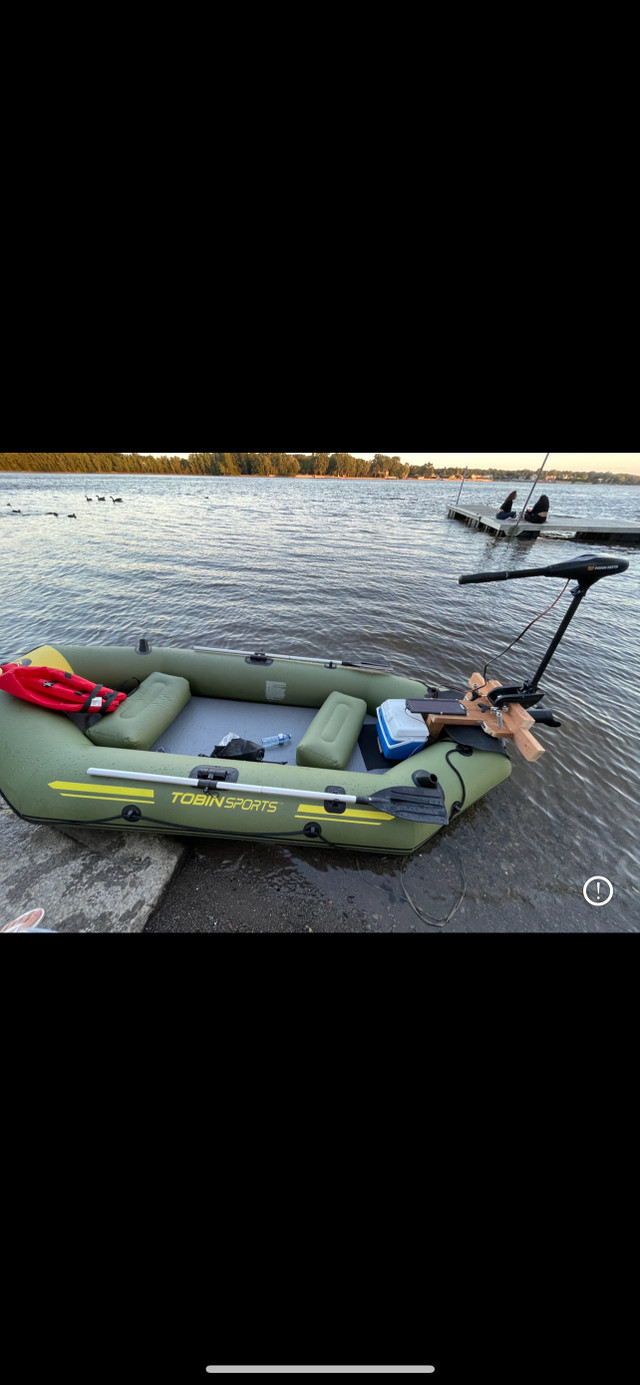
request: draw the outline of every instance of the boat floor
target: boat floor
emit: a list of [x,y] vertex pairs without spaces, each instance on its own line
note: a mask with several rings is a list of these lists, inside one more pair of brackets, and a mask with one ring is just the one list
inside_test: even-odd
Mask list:
[[[291,734],[291,742],[265,750],[264,763],[296,765],[296,747],[317,714],[318,708],[289,706],[193,696],[178,716],[150,749],[170,753],[211,756],[214,748],[229,732],[260,744],[263,737],[284,732]],[[345,768],[355,772],[385,772],[393,762],[384,760],[377,749],[375,728],[377,718],[366,714],[360,737]]]

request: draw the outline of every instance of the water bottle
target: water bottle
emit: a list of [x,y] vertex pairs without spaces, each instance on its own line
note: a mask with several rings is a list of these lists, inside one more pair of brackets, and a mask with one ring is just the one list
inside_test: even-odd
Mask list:
[[269,748],[284,745],[291,741],[291,735],[288,733],[280,733],[278,734],[262,738],[262,744],[265,748]]

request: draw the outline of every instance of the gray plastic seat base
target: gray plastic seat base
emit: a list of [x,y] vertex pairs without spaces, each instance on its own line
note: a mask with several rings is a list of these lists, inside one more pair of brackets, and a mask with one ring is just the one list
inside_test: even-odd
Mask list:
[[[264,764],[272,763],[296,765],[296,747],[317,714],[317,708],[276,705],[193,696],[170,726],[150,749],[157,751],[161,749],[169,753],[196,755],[210,755],[214,747],[230,732],[260,744],[263,737],[284,732],[290,733],[292,738],[289,743],[265,750]],[[366,770],[364,759],[357,744],[345,769],[356,772]],[[375,717],[365,716],[365,724],[375,724]]]

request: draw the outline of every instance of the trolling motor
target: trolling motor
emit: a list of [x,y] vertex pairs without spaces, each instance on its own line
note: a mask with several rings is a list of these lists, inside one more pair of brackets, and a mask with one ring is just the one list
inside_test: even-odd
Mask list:
[[[575,578],[577,585],[571,588],[573,599],[540,664],[530,680],[517,686],[500,686],[485,694],[476,689],[472,695],[475,701],[479,696],[491,703],[496,711],[515,702],[525,709],[535,706],[544,694],[539,690],[538,683],[576,611],[589,588],[601,578],[623,572],[629,568],[628,560],[614,559],[595,554],[587,554],[577,558],[543,567],[474,574],[458,577],[459,584],[479,583],[545,576]],[[534,720],[551,725],[558,725],[551,712],[541,711],[534,715]]]
[[[572,588],[573,600],[532,679],[508,687],[494,679],[486,680],[487,664],[482,674],[476,673],[470,678],[467,693],[449,692],[442,695],[437,689],[430,690],[430,698],[406,700],[406,710],[424,716],[431,740],[436,739],[443,731],[469,753],[474,749],[502,753],[502,739],[510,740],[527,761],[536,761],[545,750],[530,732],[535,723],[556,727],[560,724],[551,711],[543,709],[529,711],[544,697],[538,683],[588,588],[602,577],[625,571],[630,564],[624,559],[611,560],[591,553],[578,558],[540,568],[472,574],[459,577],[459,584],[493,582],[537,576],[576,577],[576,586]],[[513,642],[520,640],[526,629]]]

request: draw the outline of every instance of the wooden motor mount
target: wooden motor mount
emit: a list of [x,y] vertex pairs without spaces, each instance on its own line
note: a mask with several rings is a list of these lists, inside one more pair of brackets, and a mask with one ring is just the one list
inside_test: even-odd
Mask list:
[[[469,692],[463,700],[467,716],[460,716],[429,714],[425,717],[431,740],[437,738],[445,725],[480,725],[487,734],[498,739],[510,739],[526,760],[533,762],[544,753],[544,748],[532,735],[529,728],[536,722],[520,704],[512,703],[501,709],[502,726],[500,726],[496,711],[481,710],[487,706],[487,696],[493,689],[502,686],[496,679],[485,683],[480,673],[474,673],[469,680]],[[478,698],[474,699],[472,694],[475,688],[482,690]]]

